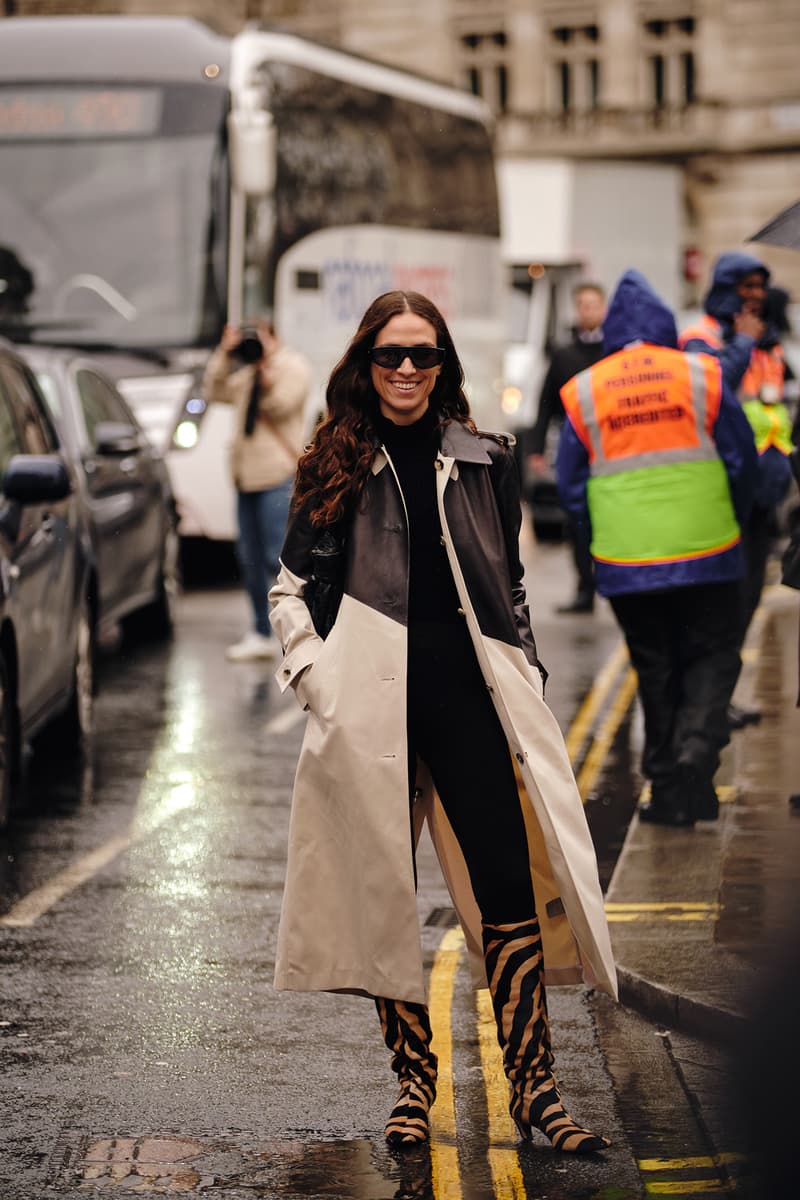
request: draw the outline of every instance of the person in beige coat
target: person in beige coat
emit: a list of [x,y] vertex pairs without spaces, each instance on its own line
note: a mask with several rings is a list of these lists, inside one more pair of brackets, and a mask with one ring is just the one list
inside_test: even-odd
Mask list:
[[[272,622],[284,650],[279,686],[292,688],[309,717],[296,775],[275,978],[278,989],[348,991],[374,997],[401,1092],[384,1131],[390,1143],[415,1144],[428,1138],[428,1113],[435,1096],[437,1063],[428,1015],[415,893],[414,843],[426,818],[471,955],[476,983],[490,988],[511,1094],[511,1113],[524,1139],[538,1128],[563,1152],[601,1151],[609,1143],[575,1123],[563,1107],[553,1070],[544,984],[585,981],[616,995],[616,978],[591,837],[559,727],[543,699],[543,680],[525,598],[517,541],[521,518],[516,463],[507,437],[479,433],[470,417],[459,359],[442,315],[423,295],[396,291],[374,300],[328,384],[328,415],[301,459],[279,576],[270,594]],[[325,640],[316,631],[305,596],[321,532],[331,527],[345,535],[343,593],[333,625]]]
[[304,410],[310,382],[310,366],[302,356],[278,340],[270,323],[261,319],[250,327],[225,326],[220,344],[208,361],[204,382],[205,400],[234,406],[234,430],[230,448],[230,470],[237,494],[238,552],[240,566],[253,611],[254,629],[226,651],[228,659],[235,661],[274,657],[278,646],[271,632],[267,599],[269,587],[277,573],[280,548],[285,534],[296,465],[303,444]]

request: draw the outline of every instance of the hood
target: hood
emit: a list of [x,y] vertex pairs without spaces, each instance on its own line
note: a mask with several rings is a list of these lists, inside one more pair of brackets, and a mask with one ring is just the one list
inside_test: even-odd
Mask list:
[[714,265],[711,287],[704,300],[704,308],[707,313],[718,320],[729,321],[741,309],[741,300],[736,291],[736,284],[742,276],[758,271],[763,272],[767,285],[770,278],[770,272],[763,262],[748,254],[730,251],[719,256]]
[[636,340],[677,349],[677,331],[674,317],[670,309],[651,287],[647,280],[638,270],[630,269],[623,274],[612,296],[603,326],[604,351],[610,355]]

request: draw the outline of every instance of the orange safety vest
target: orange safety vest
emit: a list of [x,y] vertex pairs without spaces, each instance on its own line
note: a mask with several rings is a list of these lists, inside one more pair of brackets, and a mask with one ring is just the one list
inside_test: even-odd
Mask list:
[[690,340],[702,340],[713,349],[718,350],[723,348],[722,328],[720,322],[708,314],[703,314],[695,324],[682,331],[679,336],[678,343],[682,350]]
[[565,410],[588,455],[590,467],[587,498],[592,528],[592,553],[597,561],[629,565],[689,560],[721,553],[739,542],[739,529],[732,507],[728,478],[712,437],[723,396],[720,362],[710,354],[692,354],[641,342],[613,354],[570,380],[560,391]]
[[[739,392],[742,400],[761,398],[770,403],[778,403],[782,398],[784,389],[785,365],[783,349],[779,343],[768,349],[754,348],[752,352],[749,365],[740,385]],[[766,385],[767,393],[763,391]]]

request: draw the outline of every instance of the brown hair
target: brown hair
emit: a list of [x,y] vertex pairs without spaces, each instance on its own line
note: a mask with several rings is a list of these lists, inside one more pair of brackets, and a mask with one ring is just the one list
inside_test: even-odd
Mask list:
[[326,392],[328,414],[317,428],[311,445],[299,459],[293,502],[293,509],[307,508],[312,526],[323,527],[341,520],[358,498],[367,479],[376,448],[374,417],[379,410],[378,398],[371,380],[369,353],[379,332],[391,318],[404,312],[411,312],[429,322],[435,328],[437,345],[447,351],[435,387],[435,403],[440,416],[440,427],[450,420],[457,420],[475,430],[464,391],[464,373],[449,331],[442,315],[430,300],[416,292],[391,291],[380,296],[368,307],[344,355],[331,373]]

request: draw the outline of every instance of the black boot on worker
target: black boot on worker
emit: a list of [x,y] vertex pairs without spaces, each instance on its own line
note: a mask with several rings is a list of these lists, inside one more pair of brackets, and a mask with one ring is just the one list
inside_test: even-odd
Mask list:
[[436,1096],[437,1058],[430,1048],[432,1036],[427,1006],[419,1004],[376,997],[375,1001],[385,1042],[392,1054],[391,1066],[400,1081],[400,1093],[385,1129],[386,1141],[393,1145],[418,1145],[429,1139],[429,1110]]
[[694,827],[695,816],[690,795],[675,776],[664,780],[652,780],[649,800],[639,805],[638,810],[639,820],[644,823],[676,827]]
[[611,1144],[606,1138],[594,1134],[575,1123],[564,1108],[554,1074],[543,975],[543,955],[538,917],[525,922],[499,925],[483,924],[483,941],[487,973],[505,1071],[511,1087],[510,1112],[523,1140],[531,1140],[533,1128],[540,1129],[558,1151],[587,1155],[603,1150]]

